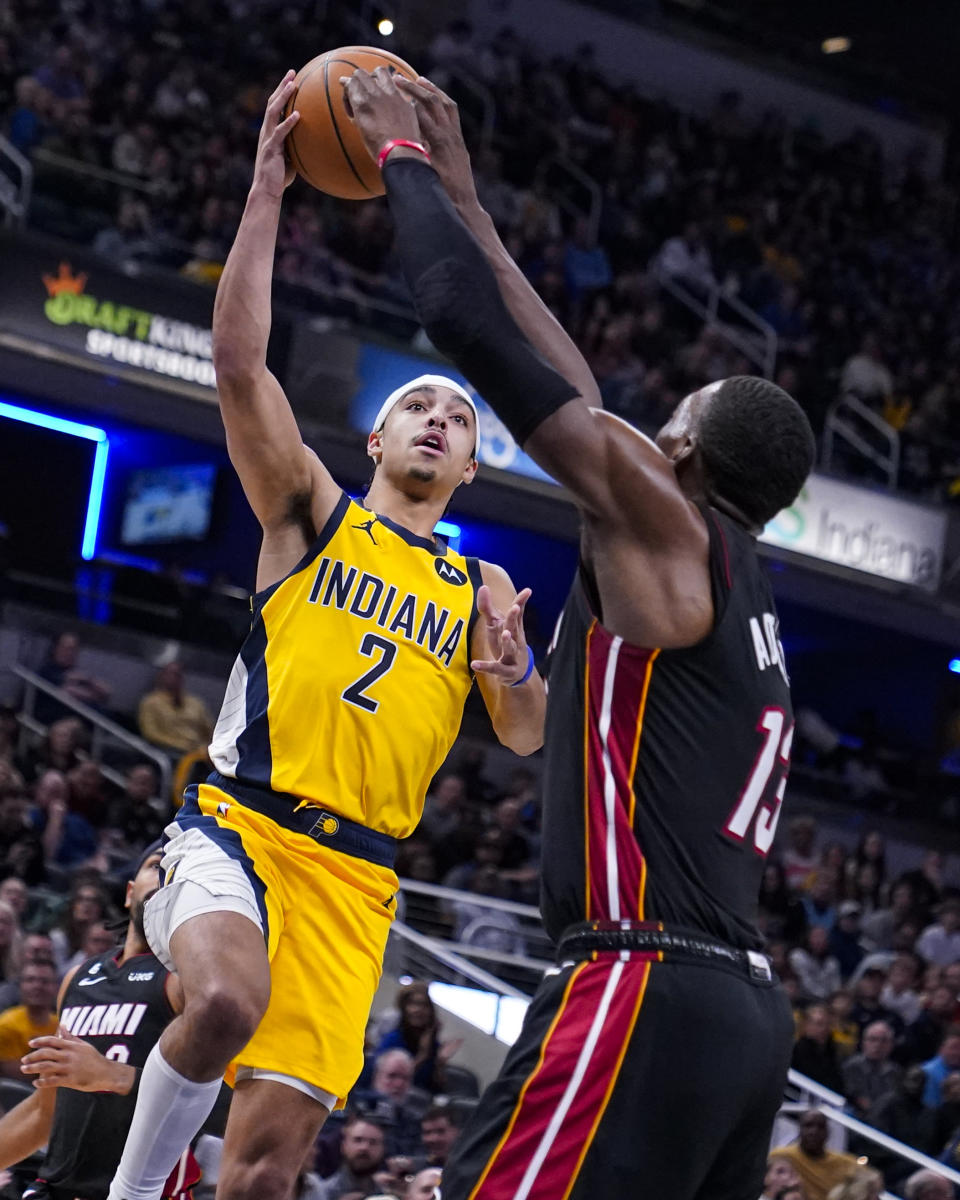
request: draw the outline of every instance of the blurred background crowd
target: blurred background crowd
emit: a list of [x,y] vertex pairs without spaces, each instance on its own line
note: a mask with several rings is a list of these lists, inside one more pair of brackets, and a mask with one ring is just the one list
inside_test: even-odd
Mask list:
[[[778,336],[777,380],[801,400],[817,428],[840,392],[856,395],[901,433],[906,447],[903,483],[922,493],[950,498],[960,459],[960,322],[956,188],[929,177],[919,149],[912,160],[888,162],[877,139],[863,130],[834,145],[779,110],[748,120],[738,92],[719,94],[712,114],[697,118],[604,77],[589,45],[547,62],[506,27],[491,41],[477,41],[467,21],[456,21],[424,48],[390,43],[461,100],[481,196],[512,254],[582,349],[596,374],[607,405],[643,426],[657,425],[683,395],[715,377],[754,370],[748,357],[675,300],[663,281],[679,283],[704,300],[713,292],[745,302]],[[0,9],[0,128],[38,169],[31,224],[76,240],[86,237],[106,258],[160,263],[214,280],[237,228],[265,99],[285,68],[304,58],[302,15],[295,6],[263,2],[251,36],[248,0],[125,0],[106,9],[91,0],[11,0]],[[278,293],[321,312],[412,334],[404,286],[391,251],[391,223],[385,203],[337,203],[299,183],[287,205],[278,247]],[[320,4],[315,19],[317,47],[353,41],[357,32],[340,6]],[[488,116],[476,114],[476,84],[494,104]]]

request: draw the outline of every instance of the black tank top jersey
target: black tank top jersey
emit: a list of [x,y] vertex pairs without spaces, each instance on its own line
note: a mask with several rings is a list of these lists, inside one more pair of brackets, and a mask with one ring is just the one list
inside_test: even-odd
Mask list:
[[763,943],[752,922],[765,858],[773,840],[786,781],[793,728],[790,694],[771,589],[758,560],[755,541],[742,527],[712,508],[703,508],[710,540],[710,573],[715,612],[714,630],[696,646],[678,650],[645,649],[627,643],[604,628],[591,579],[582,567],[558,623],[550,658],[544,781],[543,914],[548,933],[556,940],[566,927],[586,920],[645,921],[701,932],[741,949],[758,949]]
[[[113,950],[89,960],[78,969],[65,993],[60,1023],[109,1058],[140,1068],[174,1014],[164,993],[168,970],[151,954],[136,955],[118,966]],[[110,1093],[87,1093],[61,1087],[57,1092],[53,1124],[46,1159],[38,1175],[53,1187],[65,1189],[88,1200],[105,1198],[121,1155],[136,1104],[136,1088],[127,1096]]]

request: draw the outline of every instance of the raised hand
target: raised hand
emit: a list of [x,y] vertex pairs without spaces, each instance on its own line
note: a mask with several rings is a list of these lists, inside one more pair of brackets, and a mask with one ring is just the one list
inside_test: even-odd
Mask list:
[[270,195],[279,198],[296,176],[295,170],[288,160],[285,151],[285,139],[299,120],[299,113],[295,109],[285,118],[281,119],[284,108],[295,89],[295,73],[292,69],[287,71],[280,83],[269,98],[259,136],[254,169],[254,186],[258,185]]
[[398,89],[395,75],[386,67],[380,66],[372,74],[358,68],[351,76],[341,76],[340,81],[344,88],[347,109],[357,127],[372,158],[376,160],[385,143],[395,138],[421,142],[421,133],[414,104]]
[[482,585],[477,594],[478,611],[484,620],[488,648],[491,658],[486,660],[473,660],[470,668],[476,673],[490,676],[506,686],[519,682],[526,673],[528,665],[528,652],[522,622],[524,608],[532,593],[530,588],[523,589],[516,597],[506,614],[501,613],[494,604],[488,586]]
[[399,75],[396,80],[398,89],[414,103],[420,129],[431,155],[431,160],[455,206],[464,207],[477,201],[476,191],[468,151],[463,137],[457,105],[447,94],[425,77],[419,77],[415,82]]

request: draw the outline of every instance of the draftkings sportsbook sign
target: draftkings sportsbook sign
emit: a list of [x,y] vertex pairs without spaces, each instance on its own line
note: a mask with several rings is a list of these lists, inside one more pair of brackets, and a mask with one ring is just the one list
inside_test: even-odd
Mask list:
[[93,256],[47,241],[19,237],[15,241],[5,236],[0,243],[0,335],[11,334],[58,349],[78,366],[106,366],[144,374],[156,381],[173,380],[215,391],[211,343],[212,289],[148,273],[127,275]]

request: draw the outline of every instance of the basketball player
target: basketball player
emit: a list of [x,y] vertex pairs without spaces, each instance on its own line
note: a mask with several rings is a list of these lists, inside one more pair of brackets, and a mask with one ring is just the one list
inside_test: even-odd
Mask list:
[[518,596],[503,570],[453,553],[432,531],[456,488],[476,474],[477,413],[469,394],[452,381],[433,375],[414,380],[385,399],[367,444],[376,471],[364,505],[350,500],[303,443],[286,396],[266,367],[272,265],[283,192],[294,176],[284,160],[284,140],[298,117],[279,118],[294,85],[291,71],[269,99],[246,208],[218,290],[213,323],[214,360],[229,452],[263,532],[251,631],[231,674],[210,751],[216,771],[205,784],[188,789],[166,847],[164,884],[145,910],[148,940],[160,959],[176,967],[184,991],[185,1013],[168,1027],[144,1069],[133,1122],[110,1200],[156,1200],[173,1163],[205,1119],[228,1064],[239,1057],[218,1186],[220,1200],[286,1200],[306,1151],[330,1108],[341,1105],[361,1070],[364,1031],[395,906],[394,846],[417,826],[427,785],[451,748],[474,671],[500,741],[522,754],[541,745],[545,693],[523,638],[521,616],[528,590]]
[[[807,419],[789,395],[763,379],[734,377],[686,397],[653,442],[597,407],[597,390],[582,366],[564,371],[575,351],[498,244],[464,176],[466,160],[449,100],[423,82],[401,90],[386,72],[356,73],[345,86],[355,118],[374,157],[393,139],[429,143],[436,170],[422,152],[404,145],[391,152],[383,168],[400,254],[425,330],[494,407],[527,452],[576,496],[583,516],[581,566],[554,636],[545,745],[543,914],[548,931],[558,943],[558,963],[534,997],[521,1034],[443,1170],[443,1200],[551,1200],[639,1195],[684,1200],[754,1200],[761,1188],[771,1124],[782,1094],[792,1041],[791,1008],[772,974],[751,918],[783,798],[793,727],[789,689],[771,591],[757,558],[755,536],[798,492],[813,463],[814,442]],[[469,217],[473,237],[450,203],[438,170]]]
[[[74,967],[62,981],[58,1002],[60,1029],[57,1035],[35,1038],[21,1068],[34,1078],[35,1093],[0,1118],[0,1166],[9,1167],[47,1145],[41,1176],[23,1194],[36,1200],[104,1200],[133,1114],[139,1072],[166,1023],[183,1007],[179,983],[149,951],[143,931],[144,900],[156,889],[161,852],[156,844],[144,854],[132,881],[128,883],[125,904],[130,913],[124,944]],[[164,1188],[165,1197],[187,1197],[200,1172],[187,1152]]]

